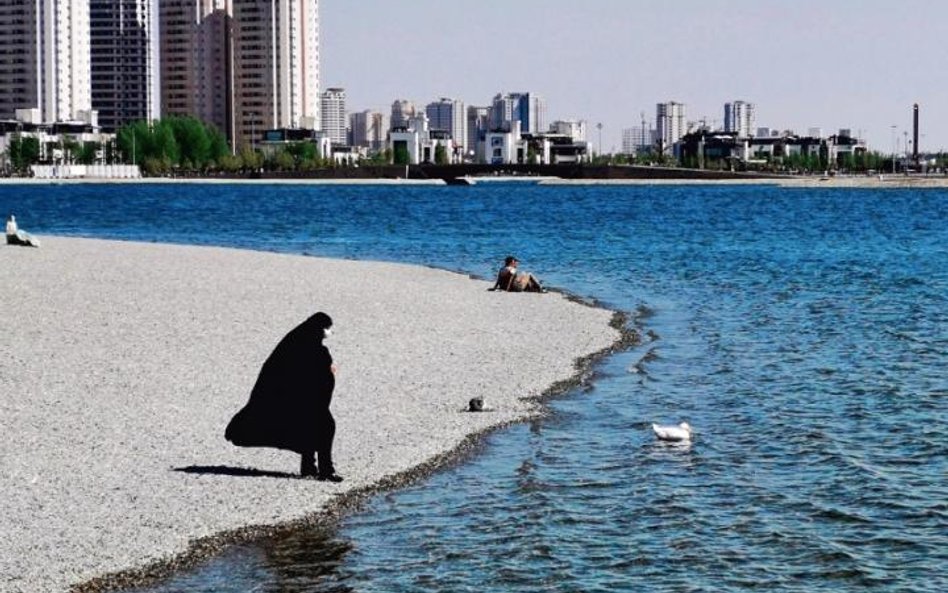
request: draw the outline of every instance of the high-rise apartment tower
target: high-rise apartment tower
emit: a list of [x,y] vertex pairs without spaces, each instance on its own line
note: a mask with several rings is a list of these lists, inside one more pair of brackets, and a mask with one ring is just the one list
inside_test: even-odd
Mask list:
[[511,130],[513,121],[519,121],[522,133],[538,134],[546,131],[546,104],[543,98],[534,93],[526,92],[505,94],[501,93],[495,96],[490,107],[490,127],[492,131],[499,130]]
[[47,122],[79,120],[93,122],[90,74],[90,47],[89,0],[0,0],[0,105],[0,118],[14,118],[17,109],[37,109],[41,121]]
[[489,116],[490,110],[488,107],[476,106],[468,106],[467,111],[467,131],[468,135],[467,139],[466,148],[467,153],[477,153],[479,143],[485,139],[486,134],[489,130]]
[[321,94],[320,112],[321,116],[321,128],[333,144],[343,145],[347,144],[347,128],[346,95],[345,88],[330,88]]
[[228,0],[160,0],[161,94],[161,115],[192,116],[214,126],[232,141],[234,134],[232,107],[231,16]]
[[463,101],[449,98],[442,98],[437,101],[430,103],[426,106],[426,114],[429,120],[430,129],[448,132],[456,145],[466,149],[468,141],[468,122]]
[[686,133],[685,110],[685,105],[677,102],[657,103],[656,110],[656,141],[660,144],[660,149],[663,154],[670,154],[673,149],[675,143]]
[[99,123],[103,131],[112,132],[128,123],[141,120],[149,121],[157,118],[160,110],[157,25],[157,0],[90,0],[91,99],[93,108],[98,112]]
[[367,110],[360,112],[351,113],[349,117],[350,141],[353,146],[365,147],[374,150],[380,150],[384,147],[388,131],[387,116],[380,112]]
[[724,126],[725,132],[737,133],[741,137],[752,137],[754,134],[756,121],[754,104],[738,100],[724,104]]
[[233,26],[233,79],[235,142],[237,147],[258,142],[264,130],[272,128],[294,128],[317,129],[320,124],[320,68],[318,0],[230,0],[232,4]]

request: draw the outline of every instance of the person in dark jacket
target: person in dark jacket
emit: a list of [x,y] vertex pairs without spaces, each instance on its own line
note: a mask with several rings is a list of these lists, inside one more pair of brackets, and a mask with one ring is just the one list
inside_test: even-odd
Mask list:
[[329,409],[334,388],[336,368],[323,340],[331,335],[332,321],[327,314],[319,312],[300,324],[282,339],[263,365],[246,406],[237,413],[227,426],[224,437],[235,445],[247,447],[271,447],[293,451],[301,455],[301,475],[334,482],[343,481],[335,472],[332,460],[332,448],[335,432],[335,422]]

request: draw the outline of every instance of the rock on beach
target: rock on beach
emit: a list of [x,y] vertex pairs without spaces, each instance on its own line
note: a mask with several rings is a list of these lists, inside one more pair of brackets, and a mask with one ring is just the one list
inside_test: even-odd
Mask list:
[[[334,497],[403,473],[457,447],[468,435],[539,412],[535,397],[556,382],[573,377],[578,358],[611,346],[620,336],[609,324],[613,313],[571,302],[557,294],[514,294],[487,292],[488,283],[450,272],[401,264],[336,260],[216,248],[46,237],[41,250],[0,246],[0,266],[4,279],[0,297],[0,497],[4,501],[0,535],[0,592],[63,591],[103,574],[133,569],[186,552],[192,540],[251,525],[281,524],[322,512]],[[286,451],[235,448],[222,437],[227,422],[246,402],[261,365],[281,337],[318,309],[333,316],[335,336],[327,343],[339,368],[333,406],[338,426],[335,450],[338,470],[347,480],[339,485],[294,478],[300,458]],[[493,412],[487,414],[464,413],[468,400],[485,396]],[[227,471],[175,471],[188,468],[258,469],[261,475],[229,475]]]

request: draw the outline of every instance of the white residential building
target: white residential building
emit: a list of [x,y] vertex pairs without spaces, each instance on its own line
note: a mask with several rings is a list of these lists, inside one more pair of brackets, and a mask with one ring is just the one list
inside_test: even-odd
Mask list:
[[485,137],[481,162],[493,165],[511,164],[523,161],[528,151],[527,143],[522,140],[519,120],[514,120],[510,131],[498,130],[488,131]]
[[737,133],[739,137],[745,138],[754,136],[756,121],[755,104],[738,100],[724,104],[724,132]]
[[342,145],[347,144],[346,89],[336,87],[327,89],[321,96],[321,130],[325,132],[333,144]]
[[443,132],[439,134],[430,128],[426,113],[419,113],[409,119],[406,126],[393,129],[389,134],[389,144],[396,162],[402,154],[407,154],[408,164],[415,165],[423,163],[436,163],[439,148],[444,150],[445,155],[449,163],[458,163],[462,157],[462,152],[457,144]]
[[435,130],[440,130],[448,133],[455,143],[464,150],[468,141],[468,124],[463,101],[449,98],[442,98],[437,101],[428,104],[425,111],[429,121],[430,129]]
[[686,132],[685,105],[677,102],[657,103],[656,112],[656,140],[660,145],[661,151],[665,154],[670,154],[674,146]]
[[[500,129],[490,130],[485,133],[483,141],[479,145],[477,160],[481,163],[494,165],[517,164],[573,164],[588,161],[591,150],[590,143],[571,136],[567,128],[555,126],[550,132],[537,134],[525,134],[521,132],[520,120],[513,120],[510,130]],[[579,129],[572,126],[572,132],[578,135]]]
[[0,0],[0,37],[3,51],[11,59],[0,59],[0,118],[13,119],[17,109],[38,109],[43,122],[79,121],[96,124],[92,109],[91,86],[89,0]]

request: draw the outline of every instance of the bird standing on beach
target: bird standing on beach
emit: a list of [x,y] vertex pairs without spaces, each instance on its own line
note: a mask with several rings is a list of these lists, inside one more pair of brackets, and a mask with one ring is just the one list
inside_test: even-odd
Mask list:
[[652,426],[653,431],[659,440],[671,442],[686,442],[691,440],[692,434],[692,429],[687,422],[683,422],[675,426],[662,426],[653,423]]

